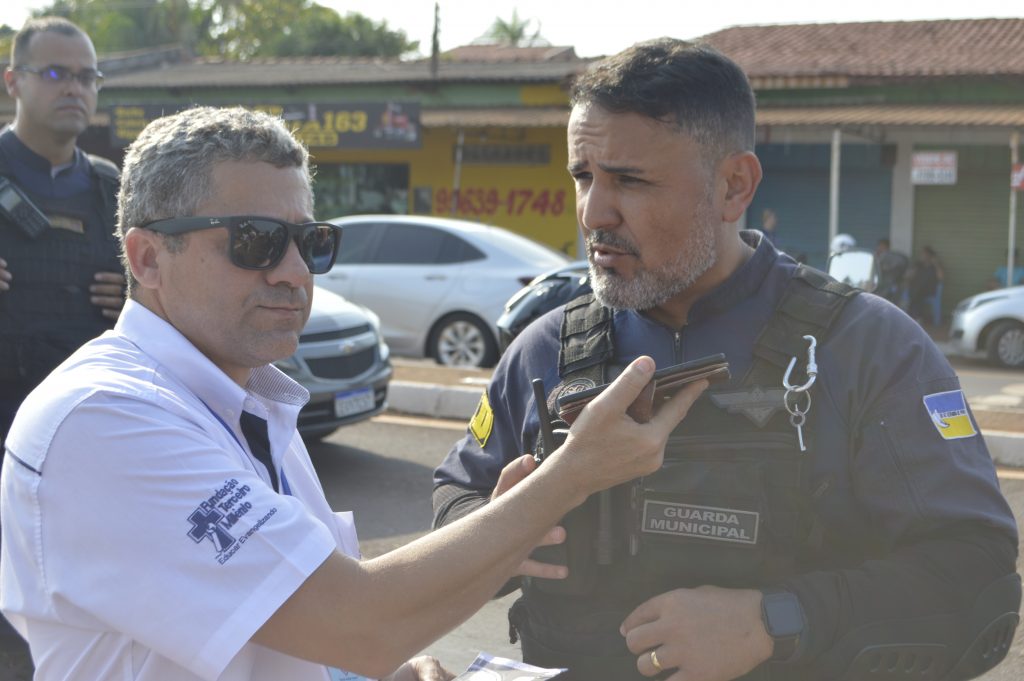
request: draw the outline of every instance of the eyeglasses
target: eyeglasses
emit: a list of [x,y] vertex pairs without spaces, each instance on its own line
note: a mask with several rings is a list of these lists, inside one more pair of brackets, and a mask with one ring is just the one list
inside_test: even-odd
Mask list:
[[103,74],[97,70],[88,68],[75,72],[66,67],[57,65],[49,65],[38,69],[27,66],[20,66],[14,67],[14,71],[31,73],[48,83],[63,83],[76,80],[84,87],[99,90],[102,85],[104,78]]
[[159,219],[140,226],[163,234],[174,235],[217,227],[227,228],[230,236],[229,253],[232,264],[243,269],[266,270],[276,267],[285,255],[290,241],[294,241],[304,262],[311,274],[323,274],[330,270],[336,259],[342,235],[342,227],[330,223],[316,222],[296,224],[273,218],[254,216],[230,216],[226,217],[187,217]]

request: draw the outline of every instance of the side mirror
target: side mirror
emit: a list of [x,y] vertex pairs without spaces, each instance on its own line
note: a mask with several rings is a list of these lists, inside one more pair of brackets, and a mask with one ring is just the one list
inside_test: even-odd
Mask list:
[[829,275],[841,282],[855,287],[867,292],[873,292],[877,285],[877,274],[874,255],[871,251],[860,249],[853,249],[835,253],[830,256],[827,269]]

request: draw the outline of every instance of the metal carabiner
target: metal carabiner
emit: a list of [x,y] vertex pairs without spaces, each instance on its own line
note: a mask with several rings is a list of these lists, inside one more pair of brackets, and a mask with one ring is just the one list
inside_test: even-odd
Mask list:
[[794,386],[790,384],[789,379],[797,361],[796,357],[792,358],[784,375],[783,384],[787,391],[798,392],[805,392],[814,384],[817,374],[817,368],[815,357],[816,340],[814,336],[806,335],[802,337],[809,342],[807,366],[806,373],[808,376],[808,381],[801,386]]

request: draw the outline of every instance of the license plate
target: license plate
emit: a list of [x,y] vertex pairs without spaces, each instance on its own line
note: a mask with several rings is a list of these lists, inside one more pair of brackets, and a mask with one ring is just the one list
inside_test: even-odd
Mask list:
[[335,394],[335,413],[337,417],[343,417],[368,411],[373,409],[375,405],[374,393],[371,387],[339,393]]

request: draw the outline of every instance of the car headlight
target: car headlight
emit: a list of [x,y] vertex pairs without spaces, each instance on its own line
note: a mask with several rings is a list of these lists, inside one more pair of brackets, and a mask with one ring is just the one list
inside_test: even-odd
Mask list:
[[976,309],[981,306],[988,303],[1007,299],[1009,296],[1001,295],[996,295],[998,296],[987,297],[979,299],[976,299],[968,305],[967,309]]
[[384,339],[380,326],[380,319],[378,315],[368,308],[360,306],[366,315],[367,319],[377,338],[379,354],[382,361],[386,361],[389,357],[390,353],[390,349]]

